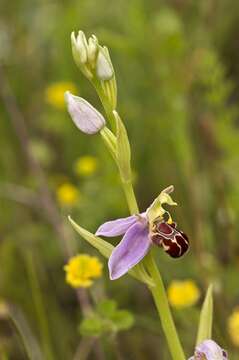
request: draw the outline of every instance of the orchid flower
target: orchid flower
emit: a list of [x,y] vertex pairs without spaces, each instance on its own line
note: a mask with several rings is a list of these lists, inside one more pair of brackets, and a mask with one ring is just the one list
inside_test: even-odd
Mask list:
[[220,347],[217,343],[212,340],[206,340],[196,347],[196,348],[194,356],[189,359],[190,360],[228,360],[228,356],[226,351]]
[[[162,207],[163,204],[173,205],[177,205],[172,199],[169,194],[174,190],[173,186],[169,186],[168,188],[164,189],[145,212],[127,217],[107,222],[101,225],[96,232],[97,236],[115,237],[114,236],[124,235],[120,243],[114,249],[109,259],[109,269],[111,281],[122,276],[143,259],[150,249],[153,244],[162,247],[171,257],[176,258],[181,256],[188,250],[189,244],[187,236],[181,231],[177,229],[177,225],[173,222],[169,212]],[[167,220],[165,218],[166,214]]]

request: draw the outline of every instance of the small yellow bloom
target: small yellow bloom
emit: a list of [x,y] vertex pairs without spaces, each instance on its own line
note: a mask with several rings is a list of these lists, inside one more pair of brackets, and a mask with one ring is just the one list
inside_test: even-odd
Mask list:
[[172,281],[167,290],[168,294],[169,303],[174,307],[178,308],[182,308],[194,305],[198,300],[200,296],[200,291],[194,281],[189,279],[190,280],[180,281]]
[[79,192],[77,188],[73,184],[69,183],[62,183],[57,189],[57,197],[60,204],[64,206],[72,206],[76,204],[79,198]]
[[56,82],[51,84],[46,88],[45,93],[45,98],[48,104],[49,104],[59,109],[64,109],[65,107],[65,102],[64,95],[66,91],[71,91],[69,92],[76,93],[77,91],[76,86],[71,82],[64,81],[60,82]]
[[230,336],[231,340],[234,345],[239,347],[239,307],[232,312],[232,313],[228,319],[228,324],[227,322],[228,328],[228,332]]
[[77,159],[75,163],[75,171],[77,175],[82,176],[90,176],[96,172],[98,165],[97,159],[95,157],[91,156],[82,156]]
[[85,288],[90,287],[93,283],[93,278],[99,278],[102,274],[102,269],[103,265],[102,264],[97,257],[93,257],[88,255],[82,254],[78,254],[69,260],[67,265],[63,266],[66,273],[66,282],[75,288],[83,287]]

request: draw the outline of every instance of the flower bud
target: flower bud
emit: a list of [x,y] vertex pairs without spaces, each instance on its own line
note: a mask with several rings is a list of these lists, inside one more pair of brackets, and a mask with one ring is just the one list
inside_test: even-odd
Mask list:
[[82,98],[72,95],[69,91],[65,93],[65,100],[67,104],[67,108],[70,115],[73,121],[78,128],[83,132],[87,134],[94,134],[100,131],[105,125],[105,119],[92,105]]
[[88,47],[87,51],[88,55],[88,59],[92,66],[96,65],[95,64],[96,59],[98,51],[98,40],[95,35],[93,35],[89,38],[88,43]]
[[104,48],[100,47],[97,59],[96,66],[96,73],[98,78],[103,81],[109,80],[113,77],[114,73],[114,72],[110,59],[108,58],[108,54],[105,50]]
[[87,62],[87,42],[84,33],[81,31],[80,30],[76,38],[74,32],[71,33],[71,37],[72,47],[73,56],[76,62],[79,66]]

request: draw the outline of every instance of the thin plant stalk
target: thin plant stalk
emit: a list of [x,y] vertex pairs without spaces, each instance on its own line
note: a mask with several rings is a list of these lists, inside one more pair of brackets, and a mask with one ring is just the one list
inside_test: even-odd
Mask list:
[[132,183],[130,182],[123,182],[122,180],[122,185],[125,195],[129,209],[131,214],[135,214],[139,213],[139,210],[137,202],[133,188]]
[[155,287],[148,287],[151,292],[159,315],[164,333],[165,334],[172,357],[175,360],[185,360],[185,356],[179,339],[175,325],[173,320],[168,301],[165,289],[162,278],[154,259],[152,251],[146,256],[144,262],[147,269],[155,284]]
[[107,98],[104,93],[100,84],[100,81],[95,79],[93,82],[92,82],[99,97],[104,109],[107,116],[109,122],[113,130],[115,130],[115,120],[113,114],[112,109],[109,105]]

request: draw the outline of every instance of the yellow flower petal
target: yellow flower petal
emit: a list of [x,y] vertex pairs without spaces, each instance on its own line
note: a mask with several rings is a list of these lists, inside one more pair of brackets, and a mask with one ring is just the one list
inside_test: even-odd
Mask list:
[[228,333],[229,333],[231,340],[234,345],[239,347],[239,308],[236,308],[232,313],[228,319],[227,325],[228,329]]
[[175,281],[177,280],[172,281],[167,290],[169,302],[173,307],[180,308],[188,307],[194,305],[198,300],[200,296],[200,291],[195,282],[194,281],[189,279],[190,280],[180,281]]
[[66,274],[66,282],[70,285],[75,288],[83,287],[85,288],[90,287],[93,283],[93,279],[98,278],[102,275],[102,269],[103,265],[102,264],[97,257],[93,257],[85,254],[78,254],[70,259],[64,267]]
[[57,198],[59,203],[63,206],[72,206],[76,204],[78,202],[79,198],[80,195],[78,190],[73,184],[69,183],[64,183],[58,187],[57,190]]

